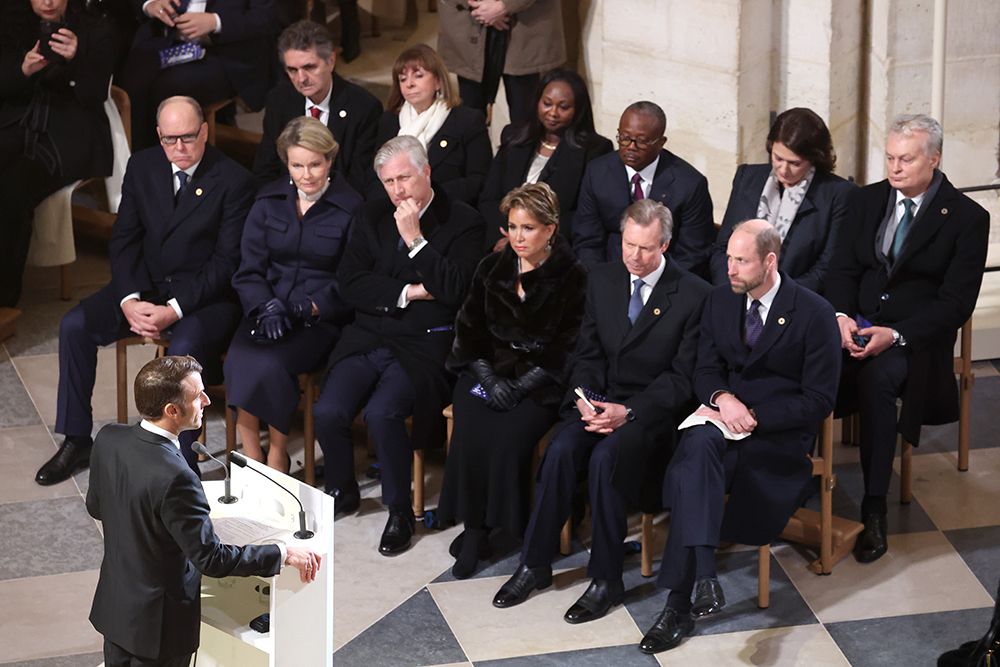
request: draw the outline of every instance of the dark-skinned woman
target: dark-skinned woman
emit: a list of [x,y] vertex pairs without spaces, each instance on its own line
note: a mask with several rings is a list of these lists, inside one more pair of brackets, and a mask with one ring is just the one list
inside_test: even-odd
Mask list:
[[456,320],[455,340],[447,367],[460,375],[453,395],[454,427],[444,478],[440,511],[443,520],[463,520],[466,530],[452,543],[451,552],[457,559],[452,571],[457,578],[470,577],[480,559],[487,557],[489,529],[497,528],[520,539],[530,510],[531,459],[538,441],[557,419],[557,409],[565,393],[567,366],[582,318],[585,292],[585,271],[575,260],[570,243],[558,233],[558,199],[545,183],[521,185],[506,196],[499,207],[507,217],[508,247],[487,257],[479,264],[468,296]]

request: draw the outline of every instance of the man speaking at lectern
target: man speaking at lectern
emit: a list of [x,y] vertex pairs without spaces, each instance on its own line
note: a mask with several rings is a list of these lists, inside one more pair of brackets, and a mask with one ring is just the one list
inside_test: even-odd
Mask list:
[[200,364],[191,357],[166,356],[147,363],[135,378],[135,401],[143,421],[133,426],[113,424],[100,430],[93,447],[87,505],[90,515],[103,522],[105,553],[89,620],[103,636],[106,667],[187,666],[198,645],[201,617],[200,586],[202,573],[214,577],[276,575],[284,564],[298,568],[302,582],[314,581],[321,557],[310,550],[281,545],[235,546],[220,543],[209,517],[209,506],[200,481],[180,455],[179,433],[201,427],[204,408],[210,404],[202,382]]

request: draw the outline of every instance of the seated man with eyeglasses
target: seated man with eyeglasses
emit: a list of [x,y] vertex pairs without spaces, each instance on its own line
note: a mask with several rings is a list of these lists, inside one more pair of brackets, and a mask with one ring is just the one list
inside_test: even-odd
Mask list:
[[[240,240],[254,191],[250,173],[207,143],[207,128],[197,101],[187,97],[172,97],[161,103],[157,113],[157,130],[161,146],[137,152],[131,157],[124,177],[120,207],[109,244],[111,283],[83,300],[62,318],[59,336],[59,376],[55,432],[66,435],[57,453],[39,469],[34,481],[44,486],[62,482],[89,463],[93,425],[91,399],[95,383],[98,347],[132,335],[169,340],[169,354],[189,355],[221,375],[220,360],[241,318],[241,309],[229,282],[240,264]],[[196,457],[190,449],[198,431],[188,431],[180,436],[182,454],[197,473]]]
[[574,249],[578,259],[587,266],[621,259],[621,237],[619,226],[622,214],[631,203],[648,198],[664,204],[671,212],[674,224],[669,256],[682,268],[707,278],[707,258],[716,235],[707,180],[696,168],[664,148],[666,119],[662,109],[654,102],[640,101],[629,105],[621,116],[617,133],[618,151],[592,160],[588,165],[581,185],[572,235]]

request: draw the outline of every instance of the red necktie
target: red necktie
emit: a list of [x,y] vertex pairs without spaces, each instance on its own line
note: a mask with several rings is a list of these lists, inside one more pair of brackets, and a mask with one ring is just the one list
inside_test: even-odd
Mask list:
[[309,110],[312,117],[318,120],[321,118],[321,109],[317,106],[312,106]]
[[644,199],[645,197],[641,184],[642,182],[641,174],[635,173],[631,180],[633,186],[632,201],[638,201]]

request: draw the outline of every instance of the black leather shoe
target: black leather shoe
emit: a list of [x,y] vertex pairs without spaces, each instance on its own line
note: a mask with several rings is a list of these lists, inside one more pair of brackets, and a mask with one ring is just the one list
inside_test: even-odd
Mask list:
[[56,454],[40,467],[35,477],[36,484],[46,486],[56,484],[68,479],[79,469],[86,468],[89,464],[90,453],[92,448],[92,442],[90,438],[66,437]]
[[697,580],[695,586],[695,596],[691,611],[691,616],[696,619],[705,617],[721,611],[725,606],[726,602],[722,588],[717,578],[713,577]]
[[864,529],[858,537],[855,547],[854,554],[857,561],[863,563],[869,563],[878,559],[887,552],[887,536],[886,532],[887,520],[886,514],[874,513],[863,517]]
[[567,611],[564,615],[564,620],[569,623],[574,624],[584,623],[602,618],[614,606],[620,604],[624,596],[624,588],[621,581],[611,582],[606,580],[594,579],[584,593]]
[[639,646],[639,650],[646,654],[652,654],[672,649],[679,645],[683,638],[692,634],[695,626],[690,614],[680,612],[670,607],[666,607],[660,614],[650,629],[644,636]]
[[407,512],[390,509],[388,519],[380,541],[379,552],[384,555],[395,555],[406,551],[411,545],[411,539],[415,529],[415,522],[413,516]]
[[528,598],[531,592],[544,589],[551,585],[552,577],[551,566],[541,566],[530,568],[522,564],[508,581],[502,585],[493,600],[493,606],[500,608],[508,608],[522,603]]
[[332,489],[325,491],[334,498],[335,508],[335,516],[342,514],[350,514],[356,512],[360,506],[360,492],[358,487],[356,485],[340,489]]

